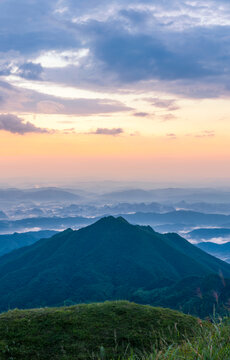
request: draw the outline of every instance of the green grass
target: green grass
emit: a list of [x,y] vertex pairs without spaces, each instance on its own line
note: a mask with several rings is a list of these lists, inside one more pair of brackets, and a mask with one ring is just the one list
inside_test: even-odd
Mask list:
[[202,329],[201,323],[196,318],[171,310],[140,305],[123,301],[121,302],[109,302],[98,304],[80,305],[62,308],[52,308],[23,311],[16,310],[0,315],[0,360],[49,360],[106,359],[117,359],[130,356],[132,352],[139,355],[153,352],[153,348],[160,350],[171,345],[182,343],[185,338],[193,341],[196,335],[200,333]]
[[124,301],[120,301],[58,308],[47,308],[32,310],[14,310],[0,315],[0,360],[84,360],[88,359],[97,360],[177,360],[181,359],[188,360],[230,360],[230,320],[226,319],[215,323],[203,322],[196,318],[172,310],[140,305]]
[[140,353],[133,354],[132,356],[126,357],[121,357],[120,360],[188,360],[230,360],[230,322],[229,320],[223,323],[215,324],[208,328],[204,328],[202,332],[196,338],[191,341],[187,338],[181,345],[175,344],[160,351],[154,351],[150,354]]

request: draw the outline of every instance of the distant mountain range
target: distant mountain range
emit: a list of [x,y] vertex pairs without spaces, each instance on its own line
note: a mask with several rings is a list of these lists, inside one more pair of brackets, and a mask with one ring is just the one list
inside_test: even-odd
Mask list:
[[162,205],[158,203],[152,202],[154,203],[121,203],[110,205],[105,205],[101,206],[80,204],[71,204],[67,206],[55,208],[54,210],[57,215],[62,217],[75,216],[93,216],[91,217],[110,215],[117,215],[122,213],[149,212],[163,213],[176,210],[172,206],[168,205]]
[[105,205],[99,208],[97,208],[93,211],[101,213],[99,214],[102,215],[108,214],[112,215],[116,215],[122,213],[133,213],[137,212],[150,213],[148,212],[164,213],[172,211],[176,211],[174,207],[169,205],[157,203],[156,202],[146,203],[127,203],[123,202],[118,204],[112,205]]
[[[110,217],[101,219],[92,225],[76,231],[69,229],[50,238],[39,240],[34,244],[14,251],[0,258],[0,310],[3,311],[10,308],[28,308],[44,306],[57,306],[64,304],[120,299],[131,299],[138,298],[140,303],[147,296],[149,303],[160,302],[155,293],[161,289],[161,302],[167,301],[168,306],[179,308],[183,299],[179,298],[175,306],[175,296],[170,304],[170,292],[166,291],[187,277],[186,283],[190,284],[190,279],[198,278],[197,283],[202,282],[212,274],[222,273],[224,277],[230,277],[230,265],[207,254],[176,234],[168,234],[164,235],[154,232],[152,228],[148,226],[131,225],[123,218]],[[192,305],[197,302],[197,293],[189,290],[191,295],[186,298],[191,306],[187,307],[188,311],[195,312]],[[202,309],[202,315],[209,315],[210,308]],[[212,297],[211,305],[216,303],[216,298]],[[165,287],[166,294],[163,299],[164,292]],[[195,313],[199,313],[198,307]]]
[[221,189],[199,188],[165,188],[163,189],[144,190],[142,189],[130,189],[110,192],[102,195],[98,197],[101,201],[132,202],[153,202],[151,201],[170,204],[174,204],[182,201],[190,203],[200,202],[211,203],[225,203],[225,204],[230,202],[230,191]]
[[69,217],[65,218],[59,217],[36,217],[17,220],[0,220],[0,233],[15,232],[24,232],[26,228],[29,230],[37,228],[44,230],[48,229],[49,230],[61,230],[65,229],[69,227],[80,227],[85,226],[92,223],[96,220],[93,218],[80,217]]
[[222,226],[225,224],[230,224],[230,215],[218,214],[206,214],[198,212],[190,211],[185,211],[182,210],[178,211],[174,211],[160,214],[158,213],[144,213],[140,212],[133,214],[124,214],[123,216],[129,221],[138,223],[143,224],[157,225],[162,224],[180,224],[194,226],[212,225],[213,226],[217,225]]
[[193,203],[188,203],[184,201],[182,201],[173,205],[176,206],[174,207],[185,210],[189,210],[207,213],[215,213],[226,214],[230,214],[230,203],[207,203],[203,202]]
[[[230,228],[230,215],[216,214],[206,214],[190,211],[184,211],[173,211],[164,213],[144,212],[139,212],[128,214],[116,214],[123,217],[128,221],[134,224],[146,225],[150,225],[157,228],[159,230],[164,232],[171,231],[177,231],[185,229],[190,229],[199,226],[219,226],[225,228]],[[69,217],[36,217],[17,220],[0,220],[0,232],[3,233],[15,231],[25,231],[25,228],[29,230],[35,228],[55,230],[66,229],[64,228],[71,227],[78,228],[84,226],[89,225],[105,215],[100,216],[92,217],[77,216]]]
[[30,232],[22,233],[17,233],[4,235],[0,235],[0,256],[4,255],[16,249],[26,246],[30,245],[43,238],[48,238],[56,234],[56,231],[50,231],[49,230],[45,231]]
[[230,263],[230,242],[223,244],[218,244],[210,242],[204,242],[197,244],[197,246],[204,251],[229,263]]
[[78,200],[82,198],[80,196],[75,194],[68,191],[57,188],[43,188],[23,190],[17,189],[12,189],[14,188],[10,189],[0,189],[0,201],[14,202],[21,201],[36,201],[40,202],[40,201],[44,202],[55,201],[53,202],[64,201],[69,201]]
[[199,228],[201,229],[196,229],[192,231],[187,233],[186,236],[187,237],[191,239],[198,240],[209,240],[215,238],[223,238],[223,240],[226,238],[230,238],[230,228],[226,229],[227,228]]
[[[14,188],[0,189],[0,201],[9,203],[10,202],[14,203],[30,201],[39,202],[70,202],[75,203],[83,201],[88,204],[100,206],[107,204],[114,206],[120,203],[128,203],[131,205],[140,203],[148,205],[151,203],[157,203],[164,207],[168,207],[168,211],[173,210],[173,208],[184,210],[189,210],[201,212],[230,214],[230,192],[229,190],[197,188],[176,188],[154,189],[147,190],[145,189],[127,189],[102,193],[101,194],[102,188],[101,187],[99,193],[86,191],[82,189],[67,189],[52,187],[40,187],[42,188],[20,189]],[[153,208],[148,211],[158,212],[157,208]],[[135,210],[136,211],[143,211],[143,207]]]
[[149,202],[154,200],[154,194],[152,190],[132,189],[134,190],[128,190],[116,191],[104,194],[99,197],[101,200],[106,201],[126,202],[141,202],[145,201]]

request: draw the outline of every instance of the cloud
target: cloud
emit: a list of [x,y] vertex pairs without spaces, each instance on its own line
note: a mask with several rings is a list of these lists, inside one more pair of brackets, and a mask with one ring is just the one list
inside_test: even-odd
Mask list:
[[115,136],[120,135],[125,132],[124,131],[122,128],[114,128],[110,129],[106,128],[97,128],[96,131],[90,132],[90,134],[101,135],[108,135]]
[[204,130],[206,131],[202,131],[202,132],[197,134],[193,134],[194,137],[199,138],[211,137],[215,137],[215,131],[211,130]]
[[116,73],[119,79],[124,82],[129,83],[146,80],[157,79],[172,81],[172,80],[193,79],[204,77],[209,75],[215,74],[215,69],[208,69],[207,66],[193,57],[185,51],[173,51],[159,38],[145,34],[135,34],[119,31],[117,26],[114,27],[114,31],[110,28],[105,30],[106,36],[101,36],[102,30],[96,28],[102,25],[98,25],[93,29],[101,35],[96,39],[94,53],[97,58],[104,63],[106,69]]
[[144,98],[144,100],[150,103],[155,107],[156,107],[169,110],[170,111],[178,110],[179,108],[180,107],[176,104],[176,100],[172,99],[168,99],[152,98]]
[[178,136],[174,133],[169,133],[165,135],[170,139],[175,140],[177,137]]
[[51,132],[47,129],[37,127],[33,124],[29,122],[26,122],[21,118],[11,114],[0,114],[0,130],[2,130],[10,132],[10,133],[23,135],[27,133],[49,133]]
[[200,138],[212,138],[216,136],[216,134],[214,130],[205,130],[203,131],[199,132],[201,133],[191,133],[185,135],[189,137]]
[[75,128],[66,128],[68,129],[63,129],[61,132],[61,133],[66,135],[71,134],[76,134]]
[[87,116],[99,114],[103,114],[120,112],[129,111],[133,109],[126,106],[118,101],[107,99],[89,99],[85,98],[75,99],[67,99],[46,95],[42,95],[38,93],[34,93],[32,97],[31,94],[28,100],[29,101],[24,104],[25,110],[30,111],[37,113],[50,114],[63,114],[81,116]]
[[176,116],[172,114],[168,113],[170,114],[161,115],[160,117],[162,121],[169,121],[177,119],[176,118]]
[[7,112],[33,113],[44,114],[62,114],[80,116],[88,116],[98,114],[107,114],[134,110],[119,101],[106,98],[102,99],[89,99],[85,98],[73,99],[64,98],[45,94],[31,90],[22,89],[0,82],[0,112]]
[[134,116],[139,117],[145,117],[150,116],[150,114],[145,112],[137,112],[133,114]]

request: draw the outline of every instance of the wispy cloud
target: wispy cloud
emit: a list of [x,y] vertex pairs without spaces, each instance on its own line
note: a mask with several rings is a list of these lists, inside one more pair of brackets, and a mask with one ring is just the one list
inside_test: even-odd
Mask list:
[[165,114],[160,116],[161,120],[164,121],[171,121],[176,119],[176,116],[173,114],[172,114],[168,113],[170,114]]
[[105,135],[116,136],[120,135],[125,132],[124,131],[122,128],[111,128],[113,129],[105,128],[97,128],[96,130],[89,133],[89,134],[100,135]]
[[200,138],[212,138],[216,136],[216,134],[214,130],[206,130],[202,131],[198,133],[189,133],[185,135],[189,137]]
[[155,107],[163,109],[167,109],[168,111],[172,111],[180,109],[178,108],[180,107],[176,104],[176,100],[172,99],[168,99],[152,98],[145,98],[144,100],[150,103]]
[[117,100],[113,100],[108,98],[101,99],[81,98],[71,99],[54,96],[31,90],[21,89],[15,86],[7,86],[8,83],[0,82],[0,112],[12,112],[50,114],[60,114],[82,116],[89,116],[97,114],[106,114],[129,111],[133,109]]
[[177,137],[178,136],[174,133],[169,133],[165,135],[170,139],[175,140]]
[[134,116],[139,117],[147,117],[152,115],[146,112],[137,112],[133,114]]
[[194,134],[193,136],[198,138],[211,137],[215,137],[215,131],[211,130],[204,130],[206,131],[202,131],[201,133]]
[[27,133],[51,133],[51,131],[47,129],[43,128],[37,127],[33,124],[30,122],[26,122],[21,118],[11,114],[1,114],[0,117],[0,130],[3,130],[14,134],[18,134],[23,135]]

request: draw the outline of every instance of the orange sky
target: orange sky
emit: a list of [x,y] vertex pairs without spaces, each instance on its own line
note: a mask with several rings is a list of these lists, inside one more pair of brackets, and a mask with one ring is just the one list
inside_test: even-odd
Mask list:
[[208,178],[228,178],[230,173],[230,152],[228,135],[200,137],[181,135],[176,137],[170,136],[150,135],[150,136],[122,134],[118,136],[65,134],[48,134],[18,135],[2,132],[0,136],[1,147],[0,152],[1,179],[20,178],[29,178],[34,181],[42,179],[54,181],[57,176],[59,180],[74,179],[102,180],[107,179],[119,180],[166,181],[189,181],[193,178],[197,181]]

